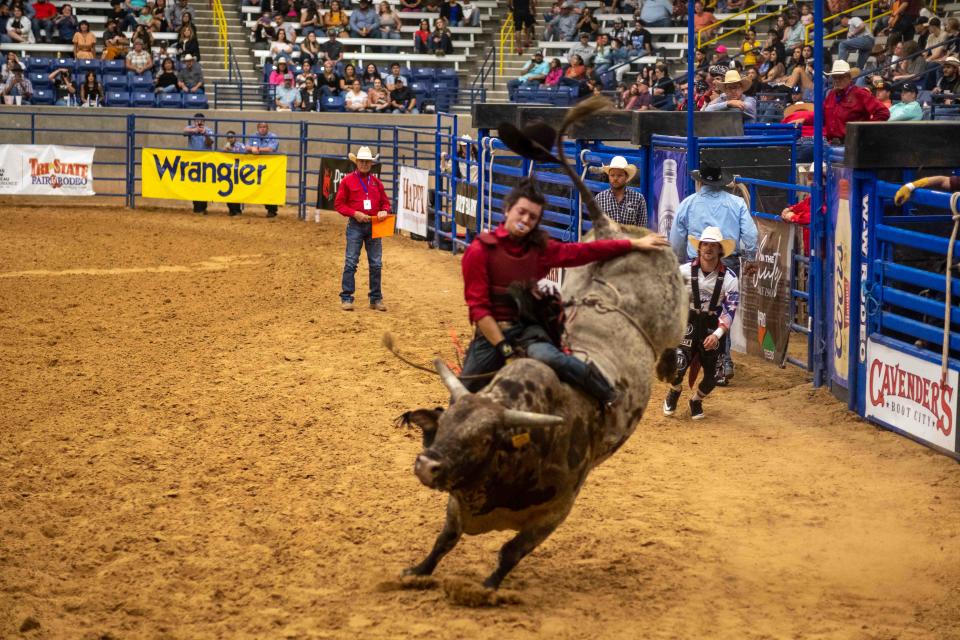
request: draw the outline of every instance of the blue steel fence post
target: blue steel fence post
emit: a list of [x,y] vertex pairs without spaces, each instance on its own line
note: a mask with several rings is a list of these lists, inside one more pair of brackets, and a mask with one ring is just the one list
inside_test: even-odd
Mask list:
[[396,211],[399,203],[398,184],[399,186],[399,170],[397,170],[399,149],[398,150],[399,138],[399,134],[397,126],[393,125],[393,156],[394,170],[392,176],[392,192],[393,210]]
[[[456,220],[456,194],[458,181],[456,168],[459,161],[457,156],[458,126],[457,118],[454,114],[452,117],[452,133],[451,142],[448,153],[451,160],[451,174],[448,184],[448,191],[446,200],[450,207],[452,252],[455,256],[457,252],[456,239],[457,235]],[[466,164],[468,174],[465,178],[469,178],[469,164]]]
[[829,280],[824,273],[825,264],[824,255],[826,224],[826,216],[822,215],[823,189],[823,107],[824,102],[823,71],[824,56],[823,47],[823,2],[817,1],[813,2],[814,19],[814,103],[813,180],[811,196],[811,268],[819,271],[820,286],[808,293],[813,297],[812,304],[814,332],[813,387],[819,387],[826,383],[826,311],[824,303],[827,299],[825,288]]
[[30,115],[30,144],[32,145],[36,144],[36,136],[35,138],[36,130],[36,113],[31,112]]
[[433,204],[434,210],[434,241],[437,248],[441,247],[440,234],[442,228],[441,221],[441,198],[440,193],[442,185],[441,168],[441,162],[442,146],[440,128],[440,114],[437,113],[435,119],[434,154],[434,173],[435,177],[434,200]]
[[127,191],[127,206],[130,208],[135,208],[136,199],[135,188],[136,177],[135,148],[136,124],[136,114],[129,114],[126,119],[126,159],[127,181],[126,187]]
[[298,216],[300,220],[306,220],[306,165],[307,143],[307,122],[301,120],[299,130],[300,135],[299,146],[299,179],[298,202]]
[[[695,101],[695,72],[696,68],[695,57],[696,46],[694,46],[696,33],[695,24],[694,2],[688,2],[687,49],[687,116],[686,120],[687,126],[687,170],[691,171],[699,167],[699,155],[694,123]],[[692,178],[686,177],[691,194],[693,191]]]
[[[576,186],[571,184],[572,200],[572,209],[571,207],[573,234],[571,240],[576,242],[580,242],[582,229],[581,216],[582,205],[581,196],[579,190]],[[575,142],[575,171],[577,175],[582,175],[584,164],[582,158],[582,151],[586,146],[583,140],[577,139]]]
[[861,192],[865,182],[861,173],[855,171],[850,186],[849,200],[850,258],[849,319],[847,331],[847,343],[848,371],[846,372],[848,397],[847,401],[848,409],[855,411],[857,404],[857,397],[862,390],[859,384],[857,355],[859,340],[859,321],[864,288],[868,286],[860,277],[863,258],[861,252],[857,249],[862,232],[862,218],[860,214]]

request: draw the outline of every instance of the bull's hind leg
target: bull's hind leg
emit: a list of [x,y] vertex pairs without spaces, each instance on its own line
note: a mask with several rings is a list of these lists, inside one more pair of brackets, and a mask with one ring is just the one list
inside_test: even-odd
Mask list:
[[431,575],[441,559],[455,547],[462,535],[463,529],[459,511],[459,505],[454,498],[450,496],[447,506],[446,520],[443,528],[436,540],[433,548],[427,557],[420,563],[403,571],[403,575],[411,575],[422,576]]
[[672,384],[677,373],[677,349],[673,348],[665,350],[661,353],[656,365],[657,378],[661,381]]
[[536,548],[555,530],[562,520],[562,518],[554,522],[534,528],[521,531],[513,538],[503,545],[499,553],[497,569],[483,582],[484,587],[498,589],[502,581],[507,575],[522,559]]

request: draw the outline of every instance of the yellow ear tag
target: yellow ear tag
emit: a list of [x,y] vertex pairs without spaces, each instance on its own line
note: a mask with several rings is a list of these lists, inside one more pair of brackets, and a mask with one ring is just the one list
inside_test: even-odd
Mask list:
[[520,448],[530,442],[530,436],[529,432],[525,432],[512,436],[512,443],[515,448]]

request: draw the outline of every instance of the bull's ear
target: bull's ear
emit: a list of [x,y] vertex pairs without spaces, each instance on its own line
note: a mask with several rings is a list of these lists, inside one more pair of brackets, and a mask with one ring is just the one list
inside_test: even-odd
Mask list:
[[436,434],[439,419],[443,412],[442,407],[437,407],[433,410],[421,409],[407,412],[401,415],[396,422],[400,425],[405,426],[415,425],[421,428],[423,439],[423,445],[425,448],[431,446]]

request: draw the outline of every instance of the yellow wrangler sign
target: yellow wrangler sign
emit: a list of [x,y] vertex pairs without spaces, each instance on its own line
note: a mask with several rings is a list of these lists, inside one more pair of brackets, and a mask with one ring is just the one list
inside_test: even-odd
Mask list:
[[142,189],[144,197],[185,200],[281,205],[285,204],[287,159],[285,155],[251,155],[227,153],[144,148],[142,155]]

